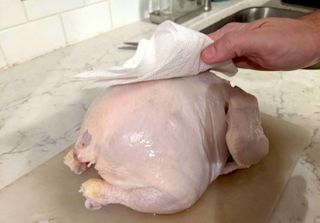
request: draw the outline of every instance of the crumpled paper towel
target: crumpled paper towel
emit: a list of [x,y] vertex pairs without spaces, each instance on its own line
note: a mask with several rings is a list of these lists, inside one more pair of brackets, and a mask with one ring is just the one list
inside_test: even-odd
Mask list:
[[157,27],[150,40],[144,39],[140,40],[138,46],[137,50],[134,56],[128,60],[121,66],[103,70],[96,70],[86,71],[77,75],[76,78],[85,80],[106,81],[108,86],[113,85],[118,85],[151,80],[166,79],[178,77],[182,77],[196,75],[204,71],[211,69],[225,73],[227,75],[234,75],[237,71],[237,69],[231,60],[223,63],[209,65],[204,63],[200,58],[201,51],[214,42],[209,37],[201,33],[174,23],[170,21],[165,21]]

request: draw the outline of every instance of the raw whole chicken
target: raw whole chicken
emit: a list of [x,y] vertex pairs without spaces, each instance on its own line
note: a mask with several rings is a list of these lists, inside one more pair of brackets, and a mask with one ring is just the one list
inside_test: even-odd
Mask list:
[[[113,87],[107,91],[105,95],[95,100],[88,110],[80,131],[80,136],[74,147],[65,157],[65,163],[73,171],[80,174],[93,163],[102,179],[90,179],[82,184],[81,190],[86,199],[85,204],[86,208],[99,208],[103,205],[119,203],[141,212],[168,214],[178,212],[190,207],[199,199],[210,183],[220,175],[228,173],[236,169],[247,168],[261,160],[268,152],[268,141],[261,126],[260,115],[256,98],[237,87],[231,87],[229,83],[208,72],[196,76],[166,80],[151,81]],[[232,161],[227,163],[229,155]]]

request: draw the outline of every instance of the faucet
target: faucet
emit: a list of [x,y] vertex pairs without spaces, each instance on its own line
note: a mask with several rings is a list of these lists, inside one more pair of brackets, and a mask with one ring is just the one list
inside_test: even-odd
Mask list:
[[204,11],[210,11],[211,9],[211,0],[204,0]]
[[[156,6],[154,10],[149,13],[151,22],[158,24],[166,20],[171,20],[177,23],[181,23],[190,19],[206,11],[211,11],[211,0],[149,0],[152,6]],[[191,6],[192,8],[187,8]]]

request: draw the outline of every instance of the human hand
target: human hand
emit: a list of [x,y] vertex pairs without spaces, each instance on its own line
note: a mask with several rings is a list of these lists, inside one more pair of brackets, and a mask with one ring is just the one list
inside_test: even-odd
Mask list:
[[204,50],[201,55],[201,59],[208,64],[217,63],[232,59],[236,65],[241,68],[246,68],[262,70],[291,70],[310,66],[320,61],[320,10],[308,16],[302,17],[301,19],[271,18],[262,19],[251,23],[230,23],[223,27],[219,30],[209,35],[215,42]]

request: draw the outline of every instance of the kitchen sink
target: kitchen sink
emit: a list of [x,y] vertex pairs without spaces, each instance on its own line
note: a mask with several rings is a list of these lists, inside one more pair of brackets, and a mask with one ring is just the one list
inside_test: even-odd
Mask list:
[[298,11],[296,11],[285,9],[270,7],[252,7],[250,8],[244,9],[233,14],[207,27],[200,31],[201,32],[207,34],[214,32],[228,23],[233,22],[239,22],[243,23],[250,22],[260,19],[270,17],[278,17],[293,18],[297,18],[302,16],[306,14],[306,13]]

